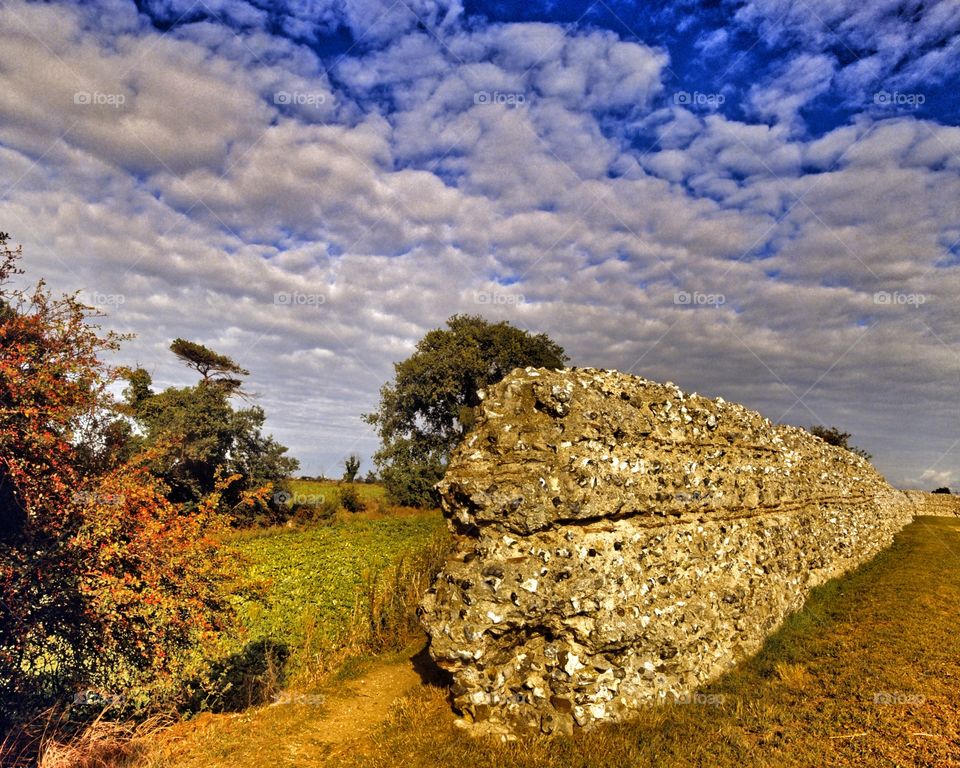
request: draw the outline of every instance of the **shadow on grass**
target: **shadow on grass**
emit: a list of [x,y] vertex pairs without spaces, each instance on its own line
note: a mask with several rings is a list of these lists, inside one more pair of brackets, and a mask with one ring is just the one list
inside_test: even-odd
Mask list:
[[214,663],[203,678],[193,680],[189,683],[187,701],[184,710],[190,714],[205,711],[217,713],[236,712],[265,703],[278,693],[284,683],[284,668],[290,653],[288,645],[267,639],[260,639],[249,643],[236,653]]
[[452,674],[438,666],[429,653],[429,642],[410,658],[413,668],[424,684],[433,687],[447,689],[453,684]]

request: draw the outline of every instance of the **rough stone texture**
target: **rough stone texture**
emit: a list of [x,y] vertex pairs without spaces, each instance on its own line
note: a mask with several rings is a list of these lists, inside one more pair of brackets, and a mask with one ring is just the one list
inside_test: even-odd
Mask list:
[[911,519],[914,506],[856,454],[828,445],[801,429],[777,425],[742,406],[682,393],[678,388],[611,371],[518,369],[486,393],[477,424],[454,455],[440,489],[444,512],[457,535],[456,550],[422,603],[422,620],[431,637],[431,656],[454,676],[454,705],[462,715],[461,724],[478,732],[511,733],[531,728],[549,733],[626,717],[640,706],[669,698],[683,698],[755,650],[788,613],[800,608],[809,589],[872,557]]
[[927,492],[910,490],[904,492],[909,499],[914,505],[914,516],[925,515],[954,517],[960,515],[960,496],[949,494],[936,494]]

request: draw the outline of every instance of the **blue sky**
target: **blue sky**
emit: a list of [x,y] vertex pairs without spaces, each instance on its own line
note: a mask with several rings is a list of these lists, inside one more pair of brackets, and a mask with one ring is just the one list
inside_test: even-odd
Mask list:
[[875,455],[876,466],[900,486],[960,485],[960,319],[955,298],[960,288],[960,5],[949,2],[742,0],[738,2],[461,2],[446,0],[148,1],[100,0],[85,3],[11,1],[0,5],[0,142],[2,228],[24,245],[28,272],[62,291],[81,290],[113,329],[136,332],[117,360],[148,366],[160,385],[188,382],[165,348],[178,335],[209,344],[249,368],[272,431],[303,461],[305,471],[335,474],[347,452],[370,456],[377,442],[359,415],[375,407],[380,386],[423,334],[457,312],[479,313],[555,337],[577,364],[616,368],[746,404],[779,422],[838,424]]

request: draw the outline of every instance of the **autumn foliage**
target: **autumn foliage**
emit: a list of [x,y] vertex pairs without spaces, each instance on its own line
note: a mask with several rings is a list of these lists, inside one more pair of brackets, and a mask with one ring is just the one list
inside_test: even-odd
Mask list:
[[220,561],[214,536],[223,525],[217,496],[233,479],[222,478],[215,492],[185,514],[167,499],[167,488],[145,468],[157,456],[146,454],[98,463],[93,472],[84,447],[100,424],[117,424],[107,388],[119,374],[99,359],[123,340],[91,323],[91,310],[72,297],[52,298],[41,281],[30,293],[13,288],[20,252],[9,249],[7,236],[0,234],[0,719],[9,721],[38,707],[75,700],[78,691],[98,690],[131,709],[172,693],[176,680],[189,671],[203,642],[221,629],[226,610],[222,583],[229,571]]

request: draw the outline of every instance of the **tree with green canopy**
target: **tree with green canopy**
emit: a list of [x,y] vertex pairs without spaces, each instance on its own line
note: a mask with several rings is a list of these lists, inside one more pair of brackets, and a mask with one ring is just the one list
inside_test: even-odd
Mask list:
[[433,486],[441,479],[452,450],[474,423],[474,410],[480,403],[479,391],[499,381],[514,368],[532,366],[536,367],[563,368],[568,359],[563,349],[545,334],[531,334],[504,321],[492,323],[479,316],[456,315],[447,320],[447,329],[433,329],[423,337],[410,357],[396,364],[394,380],[381,387],[379,408],[376,412],[364,415],[364,419],[377,429],[382,445],[373,458],[392,502],[412,506],[424,506],[437,502]]
[[241,382],[238,376],[249,376],[249,371],[241,367],[227,356],[217,353],[203,345],[180,338],[176,338],[170,345],[170,350],[188,366],[200,373],[204,382],[215,382],[233,389],[239,389]]
[[[158,393],[153,392],[150,374],[141,368],[124,371],[128,386],[124,393],[128,412],[140,429],[143,447],[160,448],[152,468],[169,488],[168,498],[176,504],[194,505],[214,490],[220,477],[231,475],[241,476],[223,495],[224,505],[234,507],[254,489],[268,487],[274,496],[300,464],[296,459],[286,456],[286,448],[261,432],[266,418],[263,409],[257,406],[234,410],[229,398],[240,393],[240,377],[250,373],[229,358],[197,343],[178,338],[171,344],[170,351],[203,377],[195,386],[170,387]],[[237,516],[241,522],[254,515],[278,516],[282,513],[281,504],[266,498]]]

